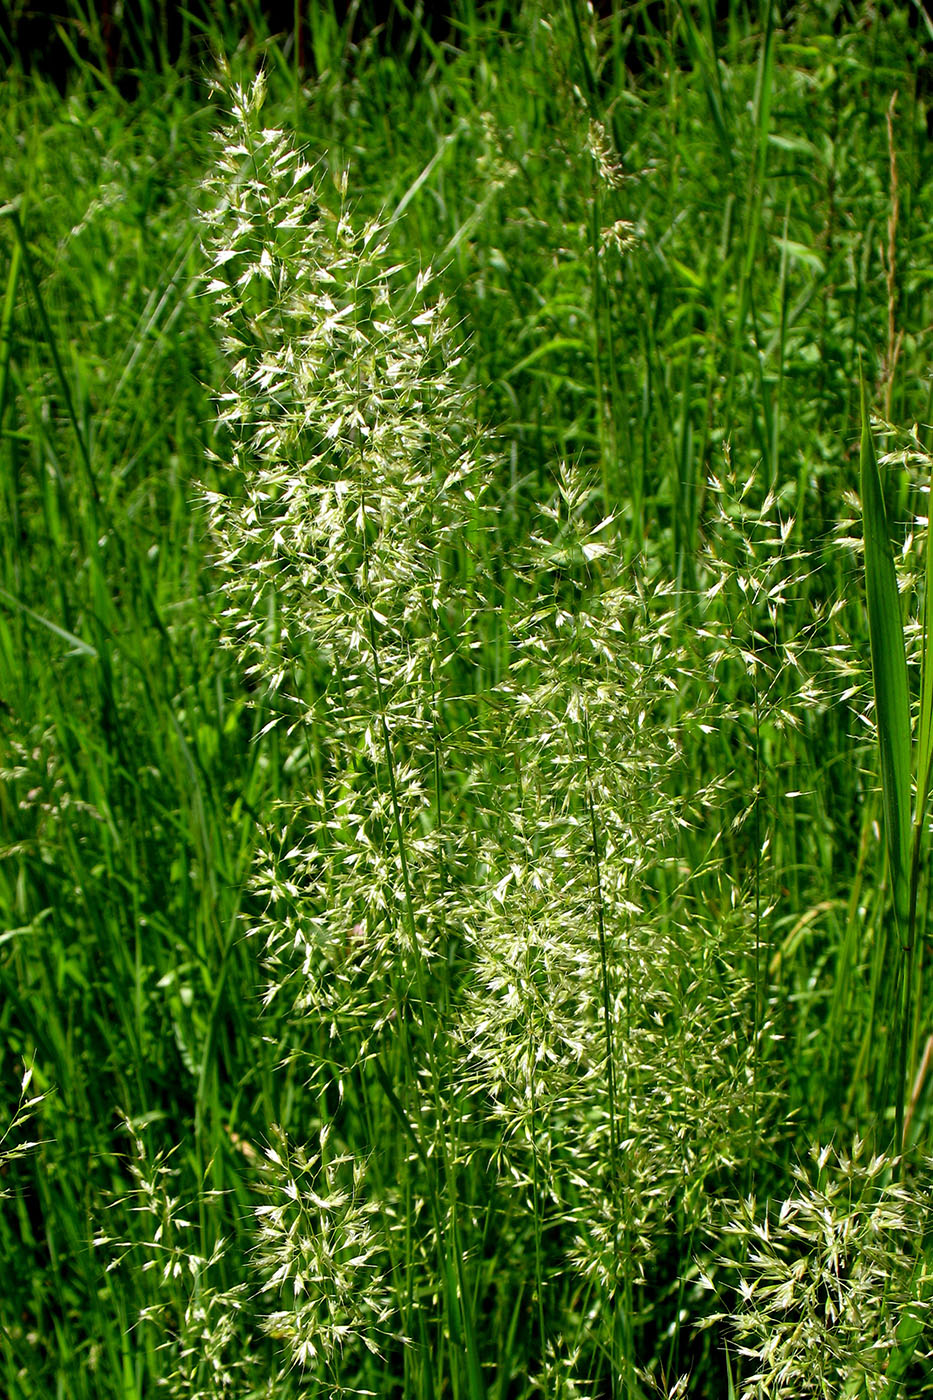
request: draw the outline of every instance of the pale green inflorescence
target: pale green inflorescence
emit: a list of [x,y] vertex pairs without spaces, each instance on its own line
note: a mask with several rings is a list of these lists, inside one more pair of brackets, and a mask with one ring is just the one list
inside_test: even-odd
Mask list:
[[738,1299],[731,1321],[740,1354],[747,1359],[742,1400],[775,1400],[810,1397],[820,1400],[847,1394],[881,1397],[897,1393],[914,1357],[928,1356],[933,1284],[923,1240],[929,1234],[932,1203],[928,1179],[902,1184],[893,1179],[894,1162],[884,1154],[872,1155],[858,1139],[849,1153],[814,1146],[809,1162],[795,1169],[796,1190],[781,1202],[759,1203],[752,1198],[741,1202],[726,1232],[740,1247]]

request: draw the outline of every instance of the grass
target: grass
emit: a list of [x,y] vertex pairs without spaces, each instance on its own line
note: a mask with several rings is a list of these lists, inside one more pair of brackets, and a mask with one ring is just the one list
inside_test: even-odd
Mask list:
[[0,210],[0,764],[3,1125],[0,1210],[2,1389],[12,1397],[275,1396],[523,1397],[920,1396],[931,1393],[929,887],[926,852],[930,777],[929,326],[931,194],[924,33],[907,11],[607,6],[457,7],[443,33],[397,3],[385,27],[320,6],[271,35],[256,8],[215,7],[205,33],[189,14],[177,58],[162,10],[142,5],[116,47],[77,4],[60,26],[76,59],[64,91],[12,61],[0,92],[7,203]]

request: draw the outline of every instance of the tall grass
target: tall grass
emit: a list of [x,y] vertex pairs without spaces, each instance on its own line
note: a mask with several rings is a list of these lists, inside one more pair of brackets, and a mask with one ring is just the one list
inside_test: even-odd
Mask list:
[[139,106],[121,96],[103,50],[64,95],[11,70],[1,103],[12,200],[0,213],[5,295],[0,322],[2,825],[0,972],[9,1133],[2,1140],[3,1387],[12,1396],[398,1395],[407,1397],[920,1396],[930,1392],[929,1044],[925,855],[930,756],[926,428],[892,428],[927,416],[929,182],[916,46],[902,15],[695,9],[594,12],[574,4],[458,10],[447,38],[411,26],[403,63],[387,39],[317,6],[305,38],[317,73],[303,87],[295,31],[271,39],[245,11],[219,9],[214,44],[231,55],[215,86],[139,64]]

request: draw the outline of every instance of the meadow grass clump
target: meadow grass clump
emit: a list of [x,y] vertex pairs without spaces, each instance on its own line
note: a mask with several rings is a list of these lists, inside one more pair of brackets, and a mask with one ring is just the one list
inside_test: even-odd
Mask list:
[[[636,1385],[637,1332],[654,1325],[656,1302],[635,1302],[653,1274],[660,1225],[689,1182],[683,1225],[692,1234],[703,1224],[704,1180],[748,1155],[738,1141],[765,1106],[740,1103],[755,1076],[739,1068],[746,1036],[757,1060],[759,1028],[747,1005],[748,948],[710,956],[704,976],[682,943],[675,910],[698,908],[683,878],[671,892],[664,872],[678,831],[714,792],[669,797],[687,719],[676,697],[697,679],[664,589],[646,588],[604,540],[613,522],[593,515],[596,493],[568,470],[531,536],[512,624],[508,674],[478,705],[468,642],[473,623],[471,540],[489,522],[488,470],[453,415],[466,409],[450,378],[457,358],[418,277],[412,302],[374,227],[357,236],[347,211],[328,213],[320,186],[281,132],[259,127],[263,85],[232,90],[233,135],[226,135],[207,220],[219,323],[234,370],[219,413],[243,487],[208,499],[224,574],[221,626],[293,742],[309,789],[284,811],[252,883],[266,910],[255,926],[271,977],[266,1004],[285,1000],[296,1029],[295,1056],[315,1090],[322,1131],[379,1141],[378,1122],[393,1124],[367,1171],[408,1348],[425,1326],[417,1301],[426,1285],[443,1298],[451,1331],[451,1367],[471,1393],[480,1384],[481,1346],[466,1281],[483,1260],[475,1239],[477,1172],[503,1189],[523,1182],[531,1204],[524,1228],[536,1266],[529,1282],[538,1357],[584,1354],[582,1380],[603,1348],[613,1385]],[[563,1296],[571,1260],[592,1301],[569,1337],[562,1298],[549,1298],[548,1276],[558,1268]],[[695,1015],[719,1024],[718,1052],[702,1060]],[[470,793],[469,822],[451,801],[459,771]],[[665,907],[664,923],[646,914],[646,901]]]
[[[751,8],[460,7],[443,38],[396,10],[384,29],[321,7],[277,36],[231,0],[209,34],[243,39],[214,87],[189,67],[138,73],[139,103],[121,96],[104,47],[63,96],[21,71],[0,87],[0,140],[16,201],[0,208],[0,967],[4,1122],[16,1118],[20,1063],[33,1065],[35,1144],[2,1160],[0,1390],[19,1397],[368,1395],[451,1400],[928,1394],[930,1020],[927,958],[928,458],[931,186],[921,44],[903,11]],[[869,656],[900,654],[905,661],[893,709]],[[897,775],[876,747],[897,731]],[[902,437],[870,414],[919,423]]]
[[[772,1094],[759,1067],[766,1025],[753,971],[759,918],[739,914],[748,897],[733,887],[731,917],[702,927],[692,873],[677,870],[677,832],[722,802],[719,783],[675,797],[686,733],[726,722],[730,712],[684,642],[672,592],[644,580],[617,555],[594,488],[565,468],[518,565],[506,676],[481,698],[467,643],[474,624],[472,538],[489,523],[488,470],[452,415],[467,405],[449,377],[457,361],[437,310],[411,298],[373,227],[357,236],[349,212],[328,212],[321,186],[281,132],[259,127],[263,84],[232,90],[233,135],[226,135],[207,220],[218,320],[234,370],[219,413],[243,487],[208,499],[223,570],[222,630],[265,693],[271,721],[290,732],[309,789],[281,814],[252,884],[266,911],[254,925],[271,977],[266,1003],[286,1002],[323,1132],[380,1143],[367,1172],[408,1349],[427,1326],[417,1301],[426,1287],[443,1299],[450,1329],[450,1368],[470,1394],[480,1383],[483,1348],[471,1310],[482,1303],[483,1237],[503,1206],[497,1193],[521,1185],[529,1200],[524,1226],[509,1208],[510,1233],[528,1241],[532,1373],[550,1357],[581,1382],[604,1365],[612,1388],[634,1391],[644,1335],[667,1332],[673,1307],[672,1358],[677,1358],[681,1283],[664,1258],[666,1230],[699,1240],[710,1221],[708,1186],[749,1158],[751,1131],[760,1139]],[[590,1303],[571,1327],[564,1294],[573,1271]],[[479,1178],[494,1186],[480,1238],[474,1194]],[[469,794],[468,817],[452,801],[459,772]],[[700,878],[720,865],[711,840]]]

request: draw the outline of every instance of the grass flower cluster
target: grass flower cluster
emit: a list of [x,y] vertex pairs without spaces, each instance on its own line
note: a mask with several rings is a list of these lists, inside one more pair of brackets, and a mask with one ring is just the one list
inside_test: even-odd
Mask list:
[[741,1301],[734,1323],[740,1354],[750,1358],[756,1368],[748,1377],[742,1393],[748,1396],[826,1396],[849,1393],[884,1396],[903,1384],[911,1365],[927,1361],[932,1287],[924,1241],[929,1229],[929,1183],[908,1189],[891,1178],[897,1164],[882,1154],[868,1159],[864,1143],[856,1140],[851,1154],[836,1153],[830,1148],[813,1148],[810,1166],[796,1169],[794,1194],[762,1211],[751,1197],[743,1203],[728,1232],[743,1244],[745,1256],[739,1288]]

